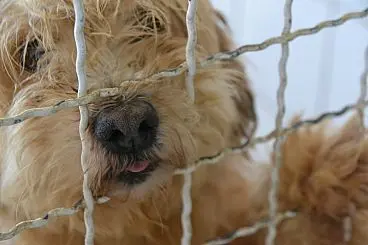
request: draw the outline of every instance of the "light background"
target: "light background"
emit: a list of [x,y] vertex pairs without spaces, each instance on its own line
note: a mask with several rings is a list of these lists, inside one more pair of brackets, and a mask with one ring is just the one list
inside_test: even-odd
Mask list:
[[[356,103],[360,90],[360,79],[364,66],[364,50],[368,44],[368,18],[357,20],[352,20],[339,27],[325,29],[317,34],[298,38],[290,43],[290,56],[287,67],[288,77],[288,84],[285,96],[286,106],[286,113],[284,126],[295,113],[303,112],[304,117],[315,117],[328,110],[336,110],[348,103]],[[212,0],[213,5],[226,16],[231,27],[237,45],[259,43],[271,37],[280,35],[283,27],[283,7],[284,1],[278,0]],[[259,118],[258,136],[263,135],[274,129],[276,112],[277,112],[276,93],[279,82],[278,67],[281,51],[280,45],[274,45],[263,51],[248,53],[240,57],[246,63],[255,93],[257,111]],[[337,18],[350,11],[359,11],[368,7],[368,0],[295,0],[293,6],[293,25],[292,30],[311,27],[324,20]]]

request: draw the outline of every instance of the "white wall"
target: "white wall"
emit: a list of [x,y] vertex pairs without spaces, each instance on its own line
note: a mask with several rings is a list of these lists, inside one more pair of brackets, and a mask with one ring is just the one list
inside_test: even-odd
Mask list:
[[[286,113],[285,124],[293,114],[303,111],[306,117],[314,117],[327,110],[336,110],[348,103],[356,103],[360,87],[359,83],[364,63],[364,50],[368,43],[368,18],[361,20],[353,20],[337,28],[324,29],[318,34],[299,38],[290,43],[290,57],[287,68],[288,74],[288,85],[286,93]],[[267,0],[212,0],[214,6],[226,16],[233,30],[234,37],[238,45],[258,43],[270,37],[280,35],[283,27],[283,1]],[[281,50],[278,44],[263,51],[245,54],[241,57],[248,65],[248,69],[256,96],[257,110],[260,122],[257,134],[262,136],[274,128],[274,121],[277,110],[276,93],[279,81],[278,74],[278,64]],[[350,11],[358,11],[368,7],[368,0],[295,0],[293,7],[293,30],[310,27],[323,20],[336,18]]]

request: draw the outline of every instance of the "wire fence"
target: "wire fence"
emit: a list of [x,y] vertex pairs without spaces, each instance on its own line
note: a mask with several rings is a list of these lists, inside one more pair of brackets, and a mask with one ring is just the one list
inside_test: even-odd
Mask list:
[[[277,215],[277,194],[279,179],[279,170],[282,163],[282,158],[280,147],[286,135],[302,126],[316,124],[330,118],[338,117],[354,110],[358,111],[361,124],[361,132],[365,133],[364,118],[364,109],[368,105],[367,96],[368,68],[368,44],[364,54],[365,63],[360,82],[360,95],[356,103],[347,105],[338,110],[326,112],[315,118],[301,121],[287,128],[283,128],[283,120],[285,112],[285,101],[284,96],[287,86],[287,74],[286,70],[289,54],[289,42],[302,36],[312,35],[324,29],[339,26],[350,20],[368,17],[368,8],[361,11],[348,13],[336,19],[324,21],[310,28],[301,29],[291,32],[292,20],[292,10],[293,0],[286,0],[284,7],[284,27],[280,36],[270,38],[261,43],[242,46],[232,51],[216,53],[197,63],[195,61],[195,47],[197,39],[196,26],[196,0],[188,0],[187,20],[188,40],[186,50],[186,61],[175,68],[164,70],[145,78],[136,79],[130,82],[138,82],[142,80],[178,76],[186,71],[186,87],[189,95],[194,103],[195,95],[193,81],[197,67],[202,68],[219,61],[234,59],[247,52],[253,52],[263,50],[275,44],[281,44],[282,55],[279,61],[279,77],[280,83],[277,92],[277,101],[278,109],[275,122],[275,130],[264,136],[248,139],[242,145],[224,149],[216,155],[204,157],[196,161],[196,164],[186,169],[179,169],[175,171],[175,175],[184,175],[184,182],[182,190],[182,201],[183,205],[182,222],[183,233],[181,244],[187,245],[191,243],[192,230],[190,217],[192,208],[191,197],[191,174],[200,166],[204,164],[214,164],[229,153],[239,153],[254,145],[275,139],[274,148],[276,155],[276,162],[271,173],[272,186],[269,195],[269,218],[261,221],[250,227],[240,228],[228,236],[207,242],[206,245],[214,245],[227,244],[237,238],[250,235],[264,228],[268,228],[268,234],[266,240],[266,245],[274,245],[277,224],[283,220],[294,217],[296,213],[289,211]],[[87,127],[88,117],[87,104],[122,93],[123,91],[121,87],[100,89],[88,94],[86,93],[88,85],[84,69],[86,53],[84,34],[84,15],[83,0],[73,0],[75,12],[75,19],[74,36],[77,49],[76,70],[78,81],[78,95],[76,99],[65,100],[47,107],[30,109],[12,117],[0,118],[0,126],[9,126],[20,123],[30,118],[49,116],[67,108],[80,107],[80,136],[82,144],[81,165],[84,174],[83,189],[84,199],[73,207],[67,208],[58,208],[51,210],[44,216],[37,219],[20,222],[8,231],[0,233],[0,241],[11,239],[25,230],[42,227],[48,224],[49,220],[54,217],[73,215],[83,210],[86,230],[85,239],[85,245],[94,245],[94,226],[92,217],[94,206],[110,201],[108,197],[104,197],[94,200],[88,186],[87,177],[88,171],[85,165],[86,156],[84,150],[84,133]],[[351,237],[351,222],[347,216],[345,224],[345,231],[344,238],[348,241]]]

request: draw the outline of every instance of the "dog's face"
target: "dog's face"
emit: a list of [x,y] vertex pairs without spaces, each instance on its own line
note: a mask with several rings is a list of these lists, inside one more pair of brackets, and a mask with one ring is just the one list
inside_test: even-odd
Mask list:
[[[185,90],[185,74],[174,77],[140,80],[126,80],[145,77],[164,69],[173,68],[185,61],[186,31],[185,20],[187,0],[123,0],[119,2],[114,0],[99,1],[85,1],[85,34],[87,49],[86,72],[89,93],[98,89],[122,86],[124,91],[121,95],[100,100],[89,105],[89,124],[85,143],[90,185],[95,195],[121,195],[130,191],[140,196],[169,182],[175,169],[184,167],[201,157],[215,154],[223,148],[239,144],[246,131],[255,121],[253,99],[240,64],[234,61],[199,69],[195,78],[195,103],[191,102]],[[63,100],[76,98],[78,85],[75,70],[74,11],[71,1],[38,1],[0,1],[0,116],[12,116],[28,109],[53,105]],[[43,198],[59,203],[81,194],[82,171],[80,166],[81,146],[78,129],[79,125],[79,108],[74,108],[61,111],[51,116],[33,118],[13,126],[0,128],[1,193],[3,200],[16,200],[19,204],[32,205],[32,200]],[[198,42],[196,53],[198,60],[216,52],[229,50],[232,46],[221,26],[221,17],[215,12],[207,1],[198,1]]]

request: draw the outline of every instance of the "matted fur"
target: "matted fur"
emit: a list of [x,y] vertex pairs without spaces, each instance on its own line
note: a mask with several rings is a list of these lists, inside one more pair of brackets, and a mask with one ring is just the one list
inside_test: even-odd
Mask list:
[[[145,155],[161,159],[160,166],[146,182],[130,189],[116,181],[115,175],[123,170],[114,157],[106,153],[93,136],[91,126],[88,130],[88,161],[91,187],[95,195],[107,195],[112,198],[108,203],[96,206],[94,214],[96,244],[179,244],[181,235],[181,198],[182,176],[173,176],[174,169],[192,164],[198,158],[216,153],[225,147],[238,145],[247,132],[254,130],[257,121],[254,109],[253,95],[242,65],[239,61],[228,61],[199,70],[195,78],[196,102],[192,105],[185,91],[185,76],[138,82],[122,82],[133,77],[144,77],[163,69],[175,67],[185,60],[186,32],[185,19],[187,0],[86,0],[85,5],[86,10],[87,74],[89,92],[101,88],[121,86],[125,89],[124,95],[91,105],[90,126],[100,109],[119,103],[128,103],[133,100],[145,100],[156,108],[160,120],[158,144]],[[283,147],[284,159],[281,171],[280,210],[294,209],[300,212],[296,218],[283,222],[278,231],[278,244],[343,244],[342,218],[352,210],[354,229],[352,244],[361,244],[368,241],[365,229],[367,222],[368,142],[359,135],[357,120],[352,120],[344,128],[333,131],[322,126],[316,129],[304,129],[289,136]],[[76,97],[75,46],[73,35],[74,13],[71,1],[37,0],[1,0],[0,5],[0,116],[10,116],[31,108],[51,105],[62,100]],[[1,197],[0,223],[3,231],[20,221],[41,216],[52,208],[73,206],[82,196],[82,171],[80,165],[81,146],[78,131],[79,113],[76,107],[48,117],[30,119],[20,124],[0,129]],[[193,205],[192,219],[193,227],[193,244],[200,244],[207,240],[227,234],[239,227],[252,224],[267,215],[267,196],[270,185],[270,164],[255,164],[248,154],[228,156],[216,165],[200,167],[194,174],[192,191]],[[58,218],[43,228],[23,232],[13,240],[13,244],[32,245],[53,244],[67,245],[83,244],[84,230],[83,214]],[[233,46],[224,18],[205,0],[198,2],[197,24],[198,32],[197,58],[201,59],[215,52],[230,50]],[[234,244],[264,244],[266,229],[256,235],[236,240]],[[36,44],[43,49],[41,55],[36,48],[26,54],[27,47]]]

